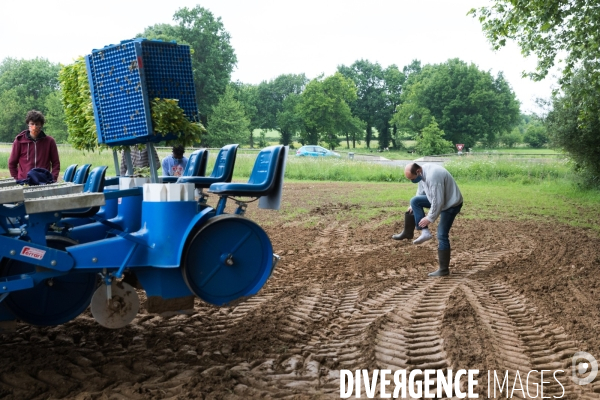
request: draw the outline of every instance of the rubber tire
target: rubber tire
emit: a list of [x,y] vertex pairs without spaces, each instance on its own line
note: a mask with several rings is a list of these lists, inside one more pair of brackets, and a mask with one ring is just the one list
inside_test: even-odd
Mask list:
[[[30,289],[12,292],[5,300],[6,305],[16,318],[29,324],[41,326],[53,326],[65,323],[75,318],[83,312],[89,305],[97,284],[97,274],[89,272],[77,272],[71,271],[65,275],[57,277],[51,279],[52,285],[47,284],[50,279],[42,281]],[[36,273],[36,265],[10,259],[4,259],[0,271],[0,276],[7,276]],[[71,239],[60,236],[46,236],[47,246],[56,249],[65,250],[67,246],[78,244]]]
[[[207,223],[191,234],[182,258],[182,272],[184,280],[188,287],[194,294],[207,303],[219,306],[229,305],[252,296],[260,290],[271,274],[273,266],[273,252],[271,243],[267,235],[262,228],[252,221],[243,217],[231,214],[226,214],[209,219]],[[227,265],[224,260],[228,254],[232,255],[233,265]]]

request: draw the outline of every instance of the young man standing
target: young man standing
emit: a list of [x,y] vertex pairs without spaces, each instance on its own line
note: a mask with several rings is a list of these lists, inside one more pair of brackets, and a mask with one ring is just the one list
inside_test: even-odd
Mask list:
[[26,180],[28,172],[34,168],[42,168],[51,172],[54,182],[57,182],[60,171],[60,162],[56,142],[51,136],[47,136],[42,129],[46,119],[40,111],[30,110],[26,116],[26,122],[28,128],[17,135],[14,141],[8,163],[9,170],[12,177],[16,180]]

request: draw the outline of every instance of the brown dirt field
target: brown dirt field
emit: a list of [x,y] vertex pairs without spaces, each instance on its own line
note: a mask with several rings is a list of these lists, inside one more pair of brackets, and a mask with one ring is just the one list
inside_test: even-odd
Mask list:
[[[391,235],[401,230],[400,221],[392,226],[381,222],[391,215],[384,212],[365,221],[353,219],[351,211],[369,206],[352,204],[343,199],[353,185],[292,183],[284,187],[284,209],[301,208],[309,211],[295,216],[249,207],[246,216],[264,225],[281,260],[273,276],[258,295],[235,307],[217,308],[196,301],[194,314],[167,317],[147,313],[143,308],[131,324],[120,330],[107,330],[96,323],[88,311],[66,325],[44,328],[18,324],[16,332],[0,336],[0,399],[214,399],[277,398],[302,399],[340,398],[339,369],[480,369],[478,393],[486,399],[487,370],[508,371],[512,380],[518,371],[523,378],[529,370],[566,370],[558,377],[566,392],[562,398],[600,399],[600,378],[583,387],[571,382],[571,358],[576,351],[586,351],[600,358],[600,239],[591,232],[557,224],[510,221],[467,220],[458,216],[450,234],[453,248],[450,277],[433,279],[426,276],[437,267],[436,239],[419,246],[391,240]],[[544,396],[561,396],[561,386],[546,377]],[[398,222],[402,212],[395,212]]]

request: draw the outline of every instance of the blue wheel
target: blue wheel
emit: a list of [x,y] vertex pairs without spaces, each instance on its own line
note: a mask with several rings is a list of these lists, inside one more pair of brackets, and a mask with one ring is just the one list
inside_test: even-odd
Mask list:
[[[87,272],[72,272],[64,275],[44,280],[30,289],[12,292],[5,300],[6,305],[17,318],[30,324],[42,326],[52,326],[62,324],[73,319],[82,313],[89,305],[97,283],[97,277],[95,273]],[[6,276],[35,273],[36,265],[8,259],[2,264],[1,275]],[[47,236],[47,247],[63,250],[67,247],[78,243],[70,239],[58,236]]]
[[213,305],[222,306],[253,296],[261,289],[269,277],[273,267],[273,252],[271,243],[267,235],[262,228],[255,223],[243,217],[227,214],[212,218],[195,232],[191,234],[182,259],[182,271],[184,280],[191,291],[202,300]]

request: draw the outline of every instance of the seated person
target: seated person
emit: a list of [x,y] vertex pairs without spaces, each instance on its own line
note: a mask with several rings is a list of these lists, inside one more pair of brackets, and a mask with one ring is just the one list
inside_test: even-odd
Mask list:
[[[147,146],[145,144],[141,150],[136,146],[131,146],[130,151],[132,162],[134,170],[138,168],[147,168],[150,166],[148,156]],[[127,166],[125,160],[125,152],[122,152],[120,170],[120,176],[127,176]],[[161,168],[160,167],[160,161],[156,149],[152,145],[152,152],[154,161],[157,169]]]
[[162,168],[164,176],[176,176],[178,177],[182,175],[187,165],[188,159],[187,157],[184,157],[184,147],[180,145],[177,145],[172,147],[172,154],[164,158],[162,162]]

